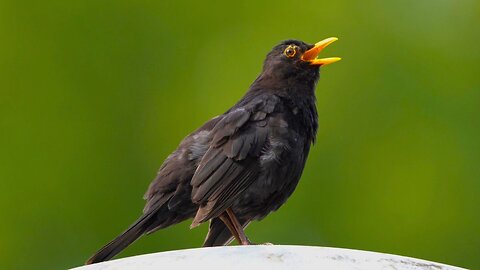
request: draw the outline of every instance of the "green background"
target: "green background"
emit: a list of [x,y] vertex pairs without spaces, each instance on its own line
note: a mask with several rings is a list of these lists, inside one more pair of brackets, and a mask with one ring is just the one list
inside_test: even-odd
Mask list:
[[[263,221],[252,223],[246,232],[254,242],[342,247],[406,255],[471,268],[480,268],[480,73],[480,2],[472,0],[450,1],[220,1],[8,1],[0,0],[0,269],[63,269],[80,265],[96,250],[127,227],[139,214],[143,206],[142,195],[162,162],[184,136],[208,119],[225,111],[239,99],[259,73],[265,54],[282,39],[296,38],[312,43],[333,35],[340,39],[322,53],[322,57],[339,56],[344,60],[323,69],[317,92],[320,127],[317,143],[312,150],[300,184],[286,205]],[[208,226],[189,231],[189,221],[141,239],[120,256],[201,246]]]

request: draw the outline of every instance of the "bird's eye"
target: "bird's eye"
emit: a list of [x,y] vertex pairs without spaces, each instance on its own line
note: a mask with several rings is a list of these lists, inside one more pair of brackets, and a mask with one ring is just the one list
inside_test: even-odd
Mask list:
[[284,55],[285,55],[290,58],[294,57],[296,53],[296,47],[291,45],[287,47],[284,51]]

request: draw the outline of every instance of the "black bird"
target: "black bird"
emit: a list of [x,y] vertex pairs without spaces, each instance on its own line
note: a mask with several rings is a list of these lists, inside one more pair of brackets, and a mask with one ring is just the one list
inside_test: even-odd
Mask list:
[[149,187],[145,195],[146,203],[143,213],[133,225],[93,255],[86,263],[90,264],[108,260],[117,254],[141,236],[183,221],[193,217],[192,228],[210,220],[209,230],[203,246],[216,246],[227,245],[234,237],[242,246],[251,244],[243,230],[252,220],[260,220],[283,204],[293,192],[301,176],[311,145],[315,140],[318,124],[314,90],[319,77],[319,67],[338,61],[338,57],[316,59],[321,50],[338,39],[329,38],[312,45],[296,40],[287,40],[274,47],[264,60],[263,70],[240,101],[222,115],[213,118],[185,138],[174,152],[165,160],[156,177]]

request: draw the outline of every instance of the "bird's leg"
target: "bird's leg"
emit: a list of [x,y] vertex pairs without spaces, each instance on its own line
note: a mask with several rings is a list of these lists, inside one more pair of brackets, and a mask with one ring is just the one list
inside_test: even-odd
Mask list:
[[222,221],[227,227],[235,238],[240,244],[241,240],[234,226],[230,220],[228,214],[227,216],[226,212],[223,212],[219,217]]
[[250,245],[252,244],[247,237],[243,229],[243,227],[240,223],[231,209],[232,208],[227,208],[226,211],[227,214],[230,219],[231,222],[239,237],[240,238],[236,240],[242,245]]

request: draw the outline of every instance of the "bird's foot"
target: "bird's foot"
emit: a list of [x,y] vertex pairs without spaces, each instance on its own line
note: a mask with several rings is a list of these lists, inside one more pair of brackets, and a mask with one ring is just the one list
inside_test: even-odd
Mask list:
[[274,244],[269,242],[261,243],[254,243],[249,240],[246,241],[241,243],[241,245],[266,245],[271,246],[269,245],[274,245]]
[[247,238],[248,239],[243,240],[241,243],[241,245],[256,245],[256,244],[252,242]]

